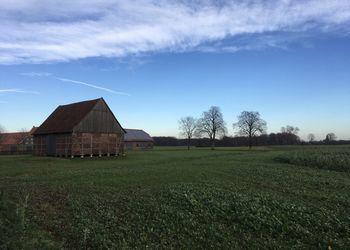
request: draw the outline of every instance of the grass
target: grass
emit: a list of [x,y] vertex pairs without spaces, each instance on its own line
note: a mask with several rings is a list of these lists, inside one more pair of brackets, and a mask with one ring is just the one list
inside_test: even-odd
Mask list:
[[[133,152],[122,158],[91,158],[70,160],[55,158],[43,158],[28,156],[0,156],[0,189],[3,194],[0,199],[0,248],[15,249],[116,249],[139,248],[222,249],[231,248],[294,249],[345,248],[350,245],[350,173],[316,168],[311,164],[276,160],[284,157],[305,152],[305,147],[291,147],[257,148],[251,151],[244,148],[196,149],[188,151],[183,148],[166,147],[144,152]],[[348,152],[350,147],[327,147],[307,148],[313,152],[331,152],[335,160],[341,152]]]

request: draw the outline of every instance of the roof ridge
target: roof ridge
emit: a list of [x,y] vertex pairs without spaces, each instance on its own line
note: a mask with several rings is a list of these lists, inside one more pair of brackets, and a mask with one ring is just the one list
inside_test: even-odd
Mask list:
[[76,105],[89,102],[96,102],[104,98],[96,98],[98,99],[93,99],[89,100],[81,101],[73,103],[65,104],[57,106],[59,107],[69,106],[72,105]]

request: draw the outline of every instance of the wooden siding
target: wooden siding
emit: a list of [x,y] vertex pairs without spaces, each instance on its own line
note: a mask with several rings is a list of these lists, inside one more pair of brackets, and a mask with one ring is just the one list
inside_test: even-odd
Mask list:
[[67,157],[72,155],[72,134],[60,134],[56,136],[56,143],[55,147],[56,149],[55,156]]
[[97,156],[106,155],[117,155],[123,152],[123,134],[92,133],[74,133],[72,137],[72,155],[82,155],[80,156],[88,155],[92,156],[93,155],[99,155]]
[[75,127],[73,132],[81,132],[106,133],[110,134],[113,133],[117,134],[124,133],[123,130],[110,110],[104,101],[100,100],[82,121]]
[[139,141],[141,142],[133,141],[131,142],[125,142],[125,149],[128,150],[142,150],[153,149],[154,143],[152,142],[145,142]]
[[33,154],[35,155],[42,156],[47,154],[46,145],[46,136],[44,135],[35,135],[34,137]]
[[[46,135],[34,136],[34,155],[45,155],[65,157],[83,156],[87,156],[118,155],[124,153],[124,147],[123,134],[94,133],[75,133],[71,134]],[[48,139],[53,136],[55,136],[55,140],[50,140]],[[49,145],[48,142],[51,142],[54,141],[54,145]]]

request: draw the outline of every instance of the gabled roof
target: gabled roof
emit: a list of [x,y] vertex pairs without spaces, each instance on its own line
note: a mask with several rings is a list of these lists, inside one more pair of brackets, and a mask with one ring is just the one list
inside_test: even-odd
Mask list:
[[16,132],[12,133],[2,133],[0,139],[0,144],[3,145],[17,145],[21,143],[26,137],[30,136],[29,132]]
[[124,136],[124,141],[130,141],[128,142],[135,141],[140,141],[144,142],[148,141],[153,142],[153,139],[149,134],[142,130],[138,129],[125,129],[127,133]]
[[75,126],[87,115],[102,98],[98,99],[80,102],[66,105],[62,105],[56,108],[56,109],[43,123],[34,133],[35,135],[40,134],[63,133],[68,133],[72,132]]

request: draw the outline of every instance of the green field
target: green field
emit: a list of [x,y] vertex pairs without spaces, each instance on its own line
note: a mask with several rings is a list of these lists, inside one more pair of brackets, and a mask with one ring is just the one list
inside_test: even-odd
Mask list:
[[256,148],[250,151],[244,148],[221,148],[214,151],[207,149],[158,148],[152,151],[131,153],[121,158],[66,159],[25,156],[0,156],[0,249],[112,249],[135,248],[218,249],[273,249],[277,248],[288,249],[337,249],[350,247],[350,147],[319,147],[299,146],[295,147],[276,147]]

